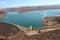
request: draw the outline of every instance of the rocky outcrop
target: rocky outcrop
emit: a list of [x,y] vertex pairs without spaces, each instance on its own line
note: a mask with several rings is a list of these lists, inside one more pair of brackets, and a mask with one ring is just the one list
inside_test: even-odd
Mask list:
[[42,22],[44,26],[60,26],[60,16],[51,16],[53,17],[48,17],[44,18]]

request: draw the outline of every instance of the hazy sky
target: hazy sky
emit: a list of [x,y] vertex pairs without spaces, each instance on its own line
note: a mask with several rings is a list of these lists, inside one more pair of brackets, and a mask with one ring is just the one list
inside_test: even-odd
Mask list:
[[27,6],[38,6],[51,5],[59,5],[60,4],[60,0],[0,0],[0,8],[12,7],[16,7]]

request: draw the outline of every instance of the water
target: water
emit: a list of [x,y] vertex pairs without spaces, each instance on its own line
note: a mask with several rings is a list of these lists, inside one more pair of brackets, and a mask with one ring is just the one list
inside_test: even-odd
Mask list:
[[0,21],[8,22],[16,24],[21,25],[26,27],[33,26],[33,28],[38,28],[43,27],[42,22],[43,18],[45,18],[47,16],[53,16],[58,15],[56,14],[60,12],[60,9],[55,9],[57,10],[44,10],[34,11],[24,12],[18,13],[20,12],[8,12],[5,16],[4,18],[0,19]]

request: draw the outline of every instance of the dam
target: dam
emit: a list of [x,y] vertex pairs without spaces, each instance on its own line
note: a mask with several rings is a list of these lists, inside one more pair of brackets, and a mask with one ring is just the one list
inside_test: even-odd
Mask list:
[[[14,12],[7,12],[6,14],[0,18],[0,40],[30,40],[31,37],[31,40],[43,40],[45,36],[45,40],[47,40],[47,36],[48,36],[48,39],[50,39],[51,38],[51,40],[55,38],[58,39],[58,35],[60,35],[59,33],[60,33],[59,30],[60,30],[60,25],[59,24],[60,22],[59,22],[60,16],[59,16],[60,10],[59,9],[56,9],[56,10],[40,10],[40,11],[29,11],[29,12],[22,12],[21,14],[20,12],[16,12],[14,11]],[[57,21],[57,23],[56,23],[57,25],[52,24],[53,22]],[[50,37],[51,34],[52,38]],[[51,18],[53,19],[51,20]],[[45,22],[44,20],[46,20]],[[57,19],[57,20],[54,19]],[[49,22],[49,21],[51,21]],[[54,21],[52,22],[52,21]],[[51,24],[50,23],[51,22]],[[51,26],[49,27],[49,26]],[[49,34],[47,35],[47,34]],[[57,36],[55,37],[55,36]],[[48,19],[48,20],[47,19]],[[49,24],[50,24],[50,25]],[[58,25],[59,25],[59,26]],[[54,36],[54,37],[53,36]],[[36,39],[35,39],[36,38]]]

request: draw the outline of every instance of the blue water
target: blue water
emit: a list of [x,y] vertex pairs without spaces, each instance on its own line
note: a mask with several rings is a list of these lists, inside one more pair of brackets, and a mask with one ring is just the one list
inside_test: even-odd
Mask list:
[[60,12],[60,9],[56,9],[54,10],[43,10],[35,11],[23,12],[18,13],[20,12],[8,12],[5,16],[4,18],[0,19],[0,21],[13,23],[16,24],[21,25],[26,27],[33,26],[33,28],[38,28],[43,27],[42,22],[43,19],[48,16],[53,16],[58,15],[56,14]]

